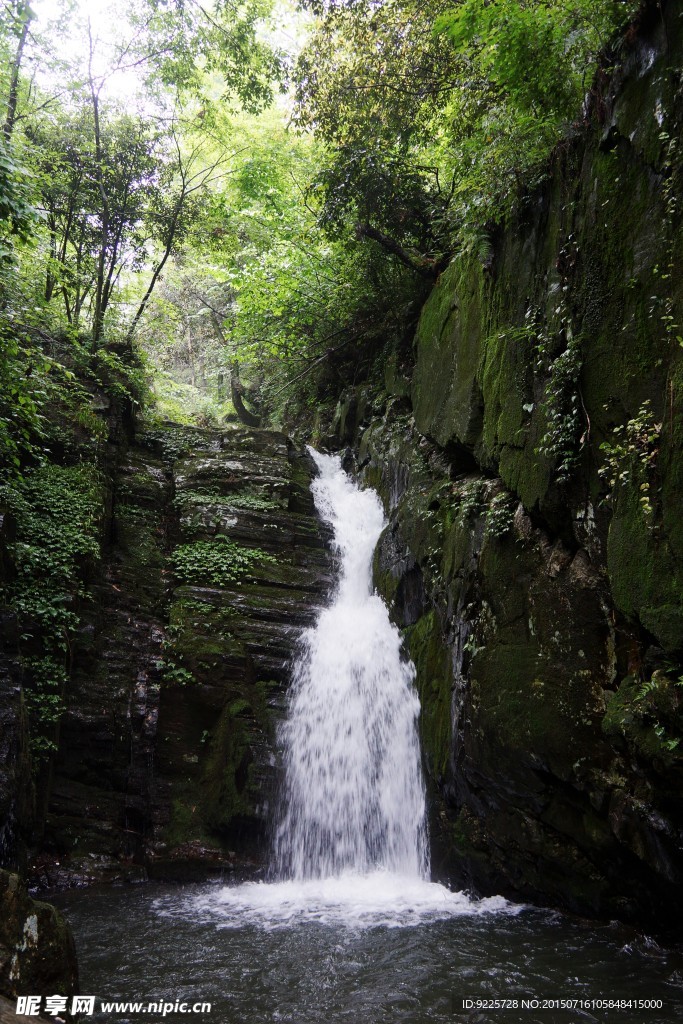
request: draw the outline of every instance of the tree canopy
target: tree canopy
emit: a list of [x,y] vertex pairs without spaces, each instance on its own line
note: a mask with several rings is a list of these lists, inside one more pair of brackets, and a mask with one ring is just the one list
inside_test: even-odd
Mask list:
[[[571,124],[580,124],[597,64],[638,6],[633,0],[390,0],[302,0],[299,11],[263,0],[123,0],[108,34],[96,19],[75,12],[63,1],[48,24],[23,0],[8,0],[0,13],[2,136],[0,143],[0,329],[12,381],[19,365],[36,366],[20,383],[2,385],[5,411],[23,400],[23,426],[4,426],[4,454],[21,459],[22,438],[38,437],[45,339],[65,338],[73,351],[131,364],[145,352],[159,392],[174,386],[213,396],[214,412],[227,409],[227,382],[240,365],[248,396],[267,408],[328,355],[396,330],[411,319],[430,283],[459,248],[485,247],[486,234],[545,172],[550,150]],[[287,54],[285,26],[301,37]]]

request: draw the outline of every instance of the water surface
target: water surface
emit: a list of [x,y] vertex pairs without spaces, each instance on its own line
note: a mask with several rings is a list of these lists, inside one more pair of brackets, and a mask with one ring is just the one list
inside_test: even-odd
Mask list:
[[[212,1015],[168,1015],[165,1020],[225,1024],[445,1024],[454,1020],[477,1024],[548,1024],[592,1021],[627,1024],[672,1024],[683,1019],[683,958],[617,926],[587,924],[548,912],[493,903],[474,904],[455,894],[448,914],[423,890],[421,914],[410,920],[410,908],[419,905],[417,892],[404,892],[403,907],[383,903],[378,879],[354,901],[331,891],[289,893],[290,910],[276,912],[272,904],[284,905],[286,893],[274,894],[269,886],[225,887],[218,884],[182,887],[154,884],[105,890],[73,891],[56,898],[75,930],[83,991],[105,999],[211,1001]],[[463,1010],[463,999],[650,999],[662,1001],[662,1009],[584,1010]],[[89,1019],[120,1024],[133,1020],[162,1020],[153,1016],[100,1015]]]

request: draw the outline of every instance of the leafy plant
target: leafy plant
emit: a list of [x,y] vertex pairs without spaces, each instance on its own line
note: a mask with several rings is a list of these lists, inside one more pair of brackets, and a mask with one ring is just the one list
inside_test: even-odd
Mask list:
[[171,660],[166,660],[162,665],[163,678],[164,682],[174,685],[181,686],[191,685],[197,682],[192,672],[182,666]]
[[650,678],[643,681],[628,676],[622,683],[617,692],[610,697],[603,726],[608,735],[621,735],[641,754],[649,758],[658,757],[669,759],[680,756],[683,733],[683,677],[676,672],[656,670]]
[[189,584],[212,584],[219,587],[251,578],[256,565],[277,562],[273,556],[258,548],[246,548],[221,534],[209,541],[198,541],[177,547],[173,554],[173,563],[175,572],[178,578]]
[[540,370],[547,368],[548,375],[542,406],[546,420],[546,429],[537,447],[537,453],[545,456],[555,463],[557,483],[567,483],[579,461],[583,440],[581,436],[583,419],[583,413],[579,383],[582,366],[581,342],[568,331],[568,339],[565,350],[553,359],[548,359],[547,352],[543,339],[539,340],[537,365]]
[[188,512],[197,506],[202,505],[227,507],[252,511],[269,511],[279,508],[277,502],[257,495],[247,494],[224,495],[186,490],[182,490],[177,493],[174,499],[174,503],[181,511]]
[[645,400],[640,407],[638,413],[624,424],[619,425],[614,428],[611,440],[602,443],[599,449],[605,453],[605,465],[598,471],[609,486],[609,499],[613,504],[620,487],[633,486],[639,490],[639,504],[644,515],[649,518],[653,512],[651,483],[659,452],[662,422],[655,422],[650,400]]
[[500,538],[506,534],[512,528],[516,506],[515,502],[512,496],[504,491],[494,496],[486,511],[485,520],[486,533],[489,537]]
[[466,486],[462,493],[459,509],[459,520],[462,526],[470,519],[479,515],[483,506],[484,494],[484,488],[481,480],[476,480]]
[[16,578],[3,585],[0,597],[17,615],[23,650],[22,663],[26,676],[27,704],[31,718],[32,742],[39,756],[50,752],[54,727],[61,714],[73,639],[79,624],[78,604],[85,596],[85,583],[100,555],[100,520],[103,504],[100,475],[95,467],[87,465],[64,467],[47,464],[26,474],[25,478],[3,487],[0,497],[17,521],[17,536],[12,552]]

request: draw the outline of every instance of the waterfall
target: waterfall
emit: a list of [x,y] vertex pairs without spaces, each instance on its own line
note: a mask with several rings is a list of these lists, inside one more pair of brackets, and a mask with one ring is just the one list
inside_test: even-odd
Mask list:
[[401,656],[401,639],[381,599],[372,592],[371,559],[385,520],[379,500],[373,490],[360,490],[342,470],[339,458],[312,453],[320,473],[311,487],[320,516],[332,526],[340,567],[338,584],[329,606],[321,611],[314,627],[304,632],[290,687],[288,716],[280,735],[285,769],[281,809],[275,830],[274,857],[277,881],[224,885],[218,892],[212,887],[179,900],[158,901],[159,914],[213,921],[221,928],[294,928],[307,923],[345,928],[412,927],[422,922],[493,913],[515,913],[519,911],[499,896],[476,900],[429,880],[424,791],[417,728],[419,704],[414,688],[414,667]]
[[417,728],[419,704],[413,685],[414,667],[401,656],[401,639],[382,600],[372,592],[372,557],[385,522],[382,507],[374,490],[360,490],[342,469],[339,457],[312,453],[320,473],[311,487],[320,516],[332,526],[340,567],[339,583],[330,606],[321,611],[315,626],[304,633],[293,673],[288,718],[281,731],[285,773],[282,814],[276,831],[275,858],[278,876],[300,880],[331,877],[345,872],[364,873],[379,868],[418,878],[427,878],[429,870],[425,829],[425,802]]

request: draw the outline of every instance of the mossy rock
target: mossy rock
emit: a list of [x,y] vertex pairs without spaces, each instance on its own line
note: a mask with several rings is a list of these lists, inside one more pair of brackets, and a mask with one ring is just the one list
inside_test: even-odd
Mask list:
[[20,878],[15,874],[0,869],[0,992],[13,998],[20,994],[36,994],[47,995],[57,993],[69,996],[78,992],[78,970],[74,942],[70,929],[59,912],[52,905],[34,900],[29,897]]
[[453,684],[451,659],[443,638],[442,632],[436,612],[432,610],[407,631],[407,648],[416,669],[416,681],[421,704],[420,731],[422,746],[430,774],[438,784],[443,784],[446,777],[451,756],[451,710]]
[[626,677],[608,700],[602,726],[604,734],[612,738],[624,738],[628,751],[662,771],[676,770],[683,778],[683,683],[661,671],[656,671],[649,680],[644,681],[632,675]]
[[654,531],[648,516],[644,513],[637,490],[625,487],[620,489],[619,498],[609,530],[607,550],[607,562],[612,593],[616,606],[630,619],[638,619],[666,650],[674,654],[683,654],[683,569],[666,536]]
[[471,446],[475,445],[481,433],[482,419],[482,397],[477,377],[482,351],[481,321],[484,287],[483,273],[474,260],[456,259],[443,274],[423,309],[415,341],[418,359],[412,382],[412,402],[417,426],[421,432],[431,436],[443,447],[454,441]]

